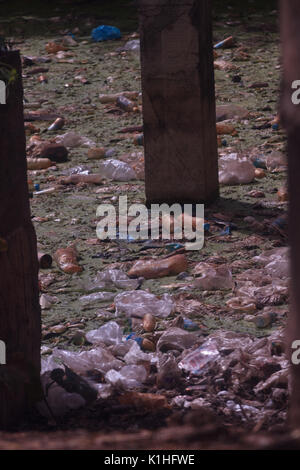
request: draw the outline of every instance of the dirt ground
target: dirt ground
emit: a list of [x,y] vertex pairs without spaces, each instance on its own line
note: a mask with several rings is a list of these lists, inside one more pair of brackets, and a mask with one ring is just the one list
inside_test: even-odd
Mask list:
[[[35,125],[37,134],[45,141],[72,131],[95,143],[69,148],[68,160],[46,170],[28,171],[28,179],[36,185],[31,200],[32,216],[40,249],[53,256],[56,250],[76,242],[79,265],[85,269],[76,275],[65,274],[54,262],[51,268],[40,270],[41,294],[45,294],[51,303],[42,310],[42,357],[47,360],[55,348],[75,352],[91,350],[91,345],[85,338],[86,333],[111,321],[116,321],[126,335],[135,330],[125,314],[116,316],[113,299],[83,304],[79,299],[88,293],[86,287],[99,271],[112,268],[127,272],[136,261],[145,257],[156,259],[181,252],[168,241],[152,246],[143,241],[98,241],[96,234],[98,204],[115,202],[117,197],[127,195],[129,203],[144,203],[143,147],[135,145],[133,138],[141,133],[142,117],[139,100],[136,101],[136,112],[126,112],[113,103],[101,103],[98,95],[128,91],[141,92],[139,54],[124,50],[125,42],[139,38],[134,2],[70,2],[48,2],[32,2],[30,7],[22,4],[7,7],[5,17],[0,18],[0,33],[19,50],[23,59],[23,73],[25,122]],[[170,293],[177,307],[167,319],[158,318],[154,336],[150,338],[155,344],[164,332],[173,327],[185,328],[178,318],[189,320],[198,345],[215,332],[225,331],[240,335],[262,348],[282,348],[282,337],[288,310],[287,280],[281,277],[278,290],[262,292],[273,284],[264,279],[265,271],[255,286],[263,289],[254,299],[254,307],[233,309],[230,303],[241,284],[258,276],[261,265],[253,259],[269,250],[287,247],[285,165],[264,165],[277,151],[284,161],[286,144],[284,133],[274,120],[277,113],[280,78],[280,61],[277,2],[214,2],[214,44],[231,35],[235,40],[234,48],[218,49],[215,66],[216,105],[235,104],[247,110],[241,118],[232,117],[225,123],[234,126],[234,132],[219,135],[219,156],[235,153],[242,154],[250,162],[263,167],[250,184],[221,185],[219,201],[205,208],[205,220],[209,225],[202,250],[185,252],[188,263],[187,275],[144,280],[141,288],[159,296]],[[35,411],[9,433],[0,433],[0,449],[148,449],[197,449],[298,447],[298,438],[286,438],[288,398],[287,382],[277,382],[254,393],[254,387],[282,369],[283,351],[270,353],[263,367],[263,374],[249,375],[238,387],[233,379],[236,362],[226,362],[226,373],[208,371],[206,376],[186,374],[171,387],[157,385],[155,370],[150,371],[149,379],[138,392],[158,394],[166,398],[166,405],[158,408],[140,407],[132,399],[124,403],[119,389],[89,405],[52,420],[41,416]],[[106,180],[99,185],[81,183],[70,185],[64,181],[69,175],[82,172],[98,173],[99,161],[87,158],[89,147],[105,147],[113,159],[128,161],[137,172],[136,180],[125,182]],[[230,267],[234,282],[233,288],[205,289],[193,286],[199,262]],[[121,29],[122,39],[96,43],[90,40],[91,29],[101,24],[113,25]],[[66,35],[75,39],[76,45],[66,44],[64,54],[47,54],[46,45],[52,41],[61,42]],[[65,123],[61,130],[46,130],[56,117],[64,117]],[[24,57],[45,57],[51,61],[30,64]],[[248,355],[239,377],[252,366]],[[29,147],[32,131],[27,127],[28,157],[32,151]],[[225,398],[217,394],[227,387],[231,395]],[[37,66],[45,70],[35,73]],[[52,187],[54,192],[42,192]]]

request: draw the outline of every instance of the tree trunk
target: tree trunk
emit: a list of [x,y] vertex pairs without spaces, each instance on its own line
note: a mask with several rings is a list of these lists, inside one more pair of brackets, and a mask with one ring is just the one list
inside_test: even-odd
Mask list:
[[31,222],[26,171],[26,147],[23,116],[23,93],[21,75],[21,65],[18,51],[0,53],[0,72],[4,67],[9,71],[16,71],[16,78],[7,88],[6,104],[0,104],[0,340],[5,343],[6,349],[5,364],[0,364],[0,427],[6,427],[15,422],[22,414],[26,412],[35,400],[39,398],[40,352],[40,314],[38,284],[38,264],[35,232]]
[[139,0],[143,105],[145,159],[146,203],[204,203],[214,200],[219,194],[218,181],[217,146],[215,106],[211,11],[211,0],[183,0],[176,2],[172,0]]
[[[288,173],[289,195],[289,241],[291,252],[290,260],[291,268],[291,301],[287,335],[288,354],[290,358],[293,351],[291,347],[294,340],[300,340],[300,216],[300,154],[300,105],[293,104],[292,95],[295,91],[292,87],[293,81],[300,80],[300,4],[299,0],[281,0],[281,32],[283,65],[284,69],[281,100],[281,118],[287,132],[288,144]],[[291,364],[292,386],[290,416],[291,426],[300,426],[300,365]]]

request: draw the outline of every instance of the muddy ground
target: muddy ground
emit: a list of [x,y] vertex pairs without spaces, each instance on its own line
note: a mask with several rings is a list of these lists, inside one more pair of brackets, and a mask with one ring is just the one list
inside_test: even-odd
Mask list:
[[[143,146],[136,146],[133,139],[138,132],[121,132],[124,128],[142,126],[142,115],[137,105],[137,112],[126,112],[114,105],[101,103],[98,95],[129,91],[141,92],[139,54],[121,51],[127,40],[139,38],[135,6],[130,2],[52,2],[50,11],[49,4],[13,7],[8,6],[5,17],[0,19],[0,32],[25,56],[48,57],[50,61],[39,65],[49,70],[35,74],[30,72],[37,64],[30,66],[24,63],[23,74],[25,118],[40,130],[36,133],[45,141],[71,131],[92,140],[98,148],[113,149],[113,159],[128,159],[128,154],[143,152]],[[251,431],[277,434],[281,440],[287,430],[286,419],[287,404],[286,383],[278,386],[285,391],[273,408],[267,392],[258,405],[252,389],[260,380],[248,381],[244,389],[232,392],[240,406],[239,412],[226,410],[226,401],[214,400],[214,394],[222,390],[212,381],[203,382],[203,377],[187,375],[171,388],[158,388],[155,380],[143,386],[139,391],[166,396],[167,405],[155,411],[120,402],[121,390],[114,390],[110,396],[52,421],[33,412],[17,430],[20,434],[2,435],[1,448],[205,448],[251,448],[272,445],[264,436],[244,437]],[[40,191],[34,190],[31,200],[32,216],[40,249],[53,255],[57,249],[76,243],[82,273],[70,275],[61,271],[55,262],[50,269],[40,271],[41,293],[55,297],[55,303],[42,311],[43,358],[48,358],[54,348],[75,351],[89,350],[92,346],[83,338],[86,333],[112,320],[118,323],[126,335],[134,328],[125,315],[116,317],[113,301],[83,305],[78,299],[86,293],[86,283],[101,270],[114,267],[126,272],[136,260],[146,257],[161,258],[169,254],[168,240],[151,249],[144,241],[136,242],[117,241],[101,242],[96,237],[96,209],[99,204],[115,202],[116,196],[127,195],[129,203],[145,203],[143,178],[125,182],[107,180],[98,186],[85,184],[69,185],[62,184],[61,178],[76,167],[98,174],[99,160],[87,159],[88,147],[69,148],[68,161],[42,171],[28,171],[28,179],[39,186]],[[281,331],[285,325],[288,309],[288,296],[284,294],[257,302],[253,311],[231,309],[226,302],[234,296],[234,289],[205,290],[191,287],[191,275],[198,262],[209,262],[219,266],[226,265],[231,269],[234,281],[248,269],[260,269],[253,258],[270,249],[287,246],[286,200],[280,200],[278,190],[285,188],[286,172],[282,169],[266,167],[262,178],[256,178],[250,184],[221,186],[219,200],[205,209],[205,219],[209,226],[202,251],[185,251],[188,262],[187,277],[170,276],[144,281],[141,288],[156,295],[171,294],[176,304],[176,310],[166,320],[158,318],[155,333],[158,337],[175,323],[179,316],[190,319],[199,344],[216,331],[231,331],[253,339],[266,338]],[[224,5],[216,1],[214,12],[214,43],[232,35],[235,41],[234,47],[218,50],[216,60],[223,60],[223,71],[217,63],[215,70],[217,105],[236,104],[248,110],[247,116],[229,121],[237,131],[232,135],[220,135],[219,154],[240,153],[250,161],[257,159],[264,161],[275,150],[285,155],[285,133],[273,121],[277,113],[280,78],[278,12],[275,2]],[[121,29],[122,39],[96,43],[90,39],[91,29],[101,24],[115,25]],[[58,57],[46,52],[45,45],[54,40],[59,42],[71,32],[77,45],[65,46],[66,54]],[[63,129],[51,132],[46,130],[56,116],[64,117],[65,123]],[[210,396],[210,404],[192,411],[188,403],[199,398],[206,399],[206,393]],[[242,407],[255,401],[263,419],[248,413]],[[275,312],[276,316],[258,327],[255,318],[266,312]],[[46,112],[44,119],[35,119],[32,112]],[[180,428],[184,440],[174,437]],[[56,187],[54,192],[42,192],[49,187]],[[43,282],[49,273],[52,283]],[[256,220],[254,224],[245,218],[250,216]],[[39,80],[39,75],[45,75],[47,80]],[[172,427],[171,436],[165,425]],[[32,137],[28,129],[27,142]],[[276,367],[263,378],[268,378]],[[270,411],[265,418],[265,408]]]

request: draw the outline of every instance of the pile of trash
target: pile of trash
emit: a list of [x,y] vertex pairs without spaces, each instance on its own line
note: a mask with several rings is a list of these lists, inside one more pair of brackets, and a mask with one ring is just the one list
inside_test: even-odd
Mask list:
[[[213,408],[217,414],[226,418],[231,418],[252,424],[268,425],[275,416],[283,422],[285,418],[288,393],[288,362],[284,354],[283,332],[278,330],[269,337],[254,339],[249,336],[228,331],[218,331],[206,337],[177,327],[172,327],[163,332],[155,330],[156,323],[154,315],[148,313],[143,317],[127,311],[135,321],[133,330],[143,332],[142,335],[134,332],[126,336],[116,321],[111,321],[97,329],[89,331],[86,335],[86,341],[92,346],[83,348],[78,352],[56,348],[52,349],[52,354],[42,361],[42,378],[45,400],[38,405],[39,411],[48,418],[64,415],[72,410],[86,406],[100,398],[107,399],[117,392],[120,397],[131,391],[134,405],[135,393],[142,391],[146,400],[155,404],[157,399],[171,391],[172,398],[162,400],[163,406],[173,410],[181,410]],[[150,352],[147,342],[150,336],[155,346]]]

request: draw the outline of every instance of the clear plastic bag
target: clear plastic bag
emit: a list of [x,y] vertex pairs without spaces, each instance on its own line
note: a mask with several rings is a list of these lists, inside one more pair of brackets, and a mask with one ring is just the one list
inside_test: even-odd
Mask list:
[[145,314],[150,313],[155,316],[166,318],[171,314],[174,308],[174,304],[172,298],[168,294],[164,294],[160,299],[147,291],[139,290],[137,291],[128,291],[117,295],[114,300],[116,308],[116,316],[120,315],[124,313],[129,316],[135,316],[141,318],[143,318]]
[[96,147],[96,143],[90,139],[88,138],[75,133],[71,131],[60,135],[55,138],[55,142],[63,145],[66,147],[72,148],[81,147]]
[[138,179],[135,172],[130,165],[122,161],[113,159],[108,159],[100,162],[98,167],[100,172],[104,178],[110,179],[118,181],[128,181]]
[[114,357],[110,352],[103,348],[99,347],[86,351],[78,352],[74,352],[65,350],[61,350],[57,349],[53,350],[53,359],[57,358],[75,372],[79,374],[85,374],[88,370],[95,369],[100,371],[104,373],[109,370],[114,369],[119,370],[122,366],[122,362]]
[[120,289],[124,289],[122,290],[128,289],[133,290],[137,288],[139,284],[139,280],[135,279],[130,279],[127,274],[120,270],[116,269],[109,269],[104,271],[98,272],[94,280],[90,281],[85,284],[85,289],[88,291],[113,288]]

